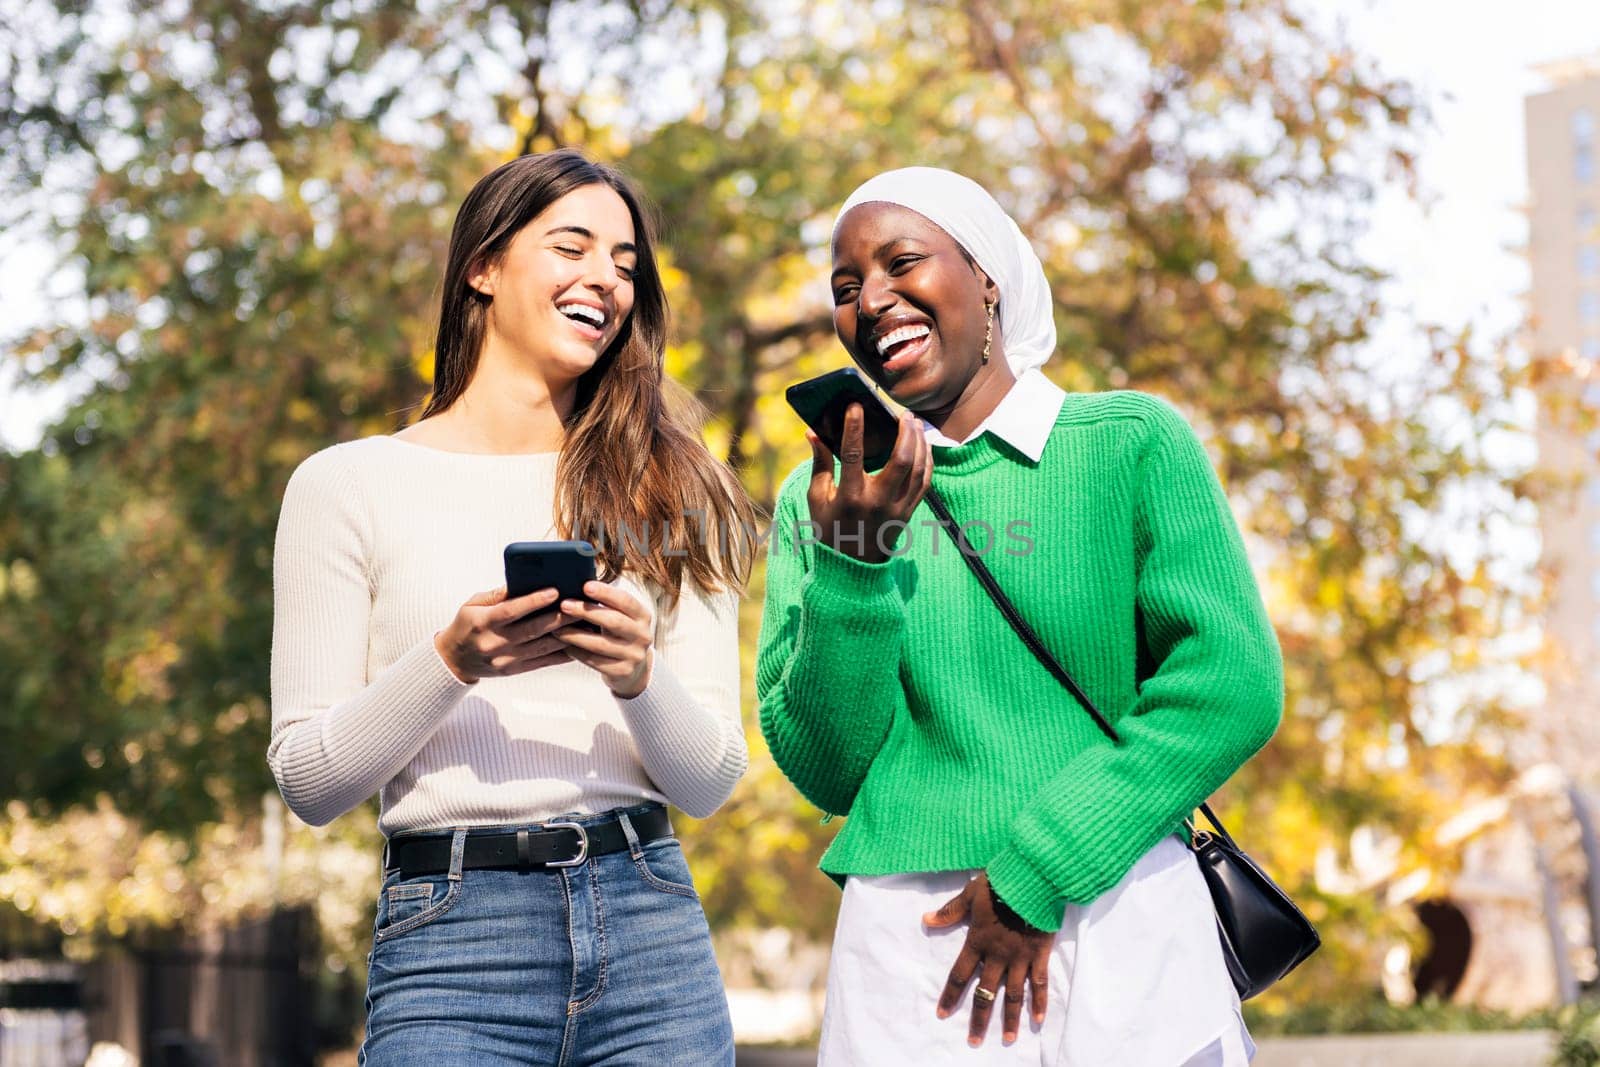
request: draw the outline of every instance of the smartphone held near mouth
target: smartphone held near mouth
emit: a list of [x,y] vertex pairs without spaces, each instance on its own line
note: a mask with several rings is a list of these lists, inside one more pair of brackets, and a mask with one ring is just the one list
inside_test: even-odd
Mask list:
[[863,412],[863,468],[868,471],[878,470],[886,464],[894,448],[899,430],[899,421],[857,369],[850,366],[793,385],[785,392],[789,404],[825,445],[836,455],[840,455],[846,414],[851,404],[859,404]]

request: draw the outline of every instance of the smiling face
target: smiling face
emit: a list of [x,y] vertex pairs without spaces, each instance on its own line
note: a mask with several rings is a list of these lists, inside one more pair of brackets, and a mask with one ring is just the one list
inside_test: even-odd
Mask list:
[[632,215],[623,199],[605,183],[579,187],[554,202],[517,232],[501,256],[470,277],[472,287],[490,298],[485,351],[504,350],[535,361],[548,376],[572,381],[591,368],[617,337],[634,305],[634,274],[638,258]]
[[[855,362],[901,404],[923,414],[949,412],[980,377],[1004,360],[982,361],[987,320],[985,304],[999,300],[998,290],[948,233],[921,214],[899,205],[870,201],[852,208],[841,220],[834,239],[832,283],[835,331]],[[998,320],[996,316],[994,354],[1000,353]]]

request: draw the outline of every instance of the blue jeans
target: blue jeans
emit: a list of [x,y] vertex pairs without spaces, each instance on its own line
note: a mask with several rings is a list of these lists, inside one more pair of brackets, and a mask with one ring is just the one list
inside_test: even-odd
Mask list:
[[621,814],[630,850],[590,858],[581,866],[527,871],[491,869],[459,870],[465,831],[453,832],[453,871],[402,879],[397,871],[384,878],[369,965],[367,1035],[358,1061],[365,1067],[642,1065],[647,1067],[733,1065],[734,1045],[726,1000],[708,928],[682,852],[674,838],[642,845],[627,818],[651,809],[645,805],[603,815],[566,817],[585,826]]

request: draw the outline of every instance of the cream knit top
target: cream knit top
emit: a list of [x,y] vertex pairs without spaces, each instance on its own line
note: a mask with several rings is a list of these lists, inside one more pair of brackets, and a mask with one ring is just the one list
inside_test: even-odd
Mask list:
[[307,823],[323,825],[379,792],[382,832],[532,822],[571,812],[594,813],[647,800],[670,802],[696,818],[707,816],[727,798],[748,762],[740,715],[736,593],[704,594],[688,581],[675,609],[660,591],[624,576],[619,583],[654,611],[655,644],[651,681],[638,698],[618,699],[594,670],[575,662],[470,684],[459,681],[439,657],[432,639],[472,594],[503,584],[503,548],[510,541],[552,539],[556,453],[492,455],[447,452],[390,437],[372,437],[324,449],[301,463],[286,488],[275,548],[269,763],[288,806]]

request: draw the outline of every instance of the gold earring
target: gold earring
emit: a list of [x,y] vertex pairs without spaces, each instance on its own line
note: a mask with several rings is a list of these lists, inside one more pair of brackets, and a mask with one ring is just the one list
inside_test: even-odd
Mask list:
[[986,365],[989,363],[992,343],[993,321],[996,303],[986,301],[986,315],[987,313],[985,344],[982,353],[982,364]]

